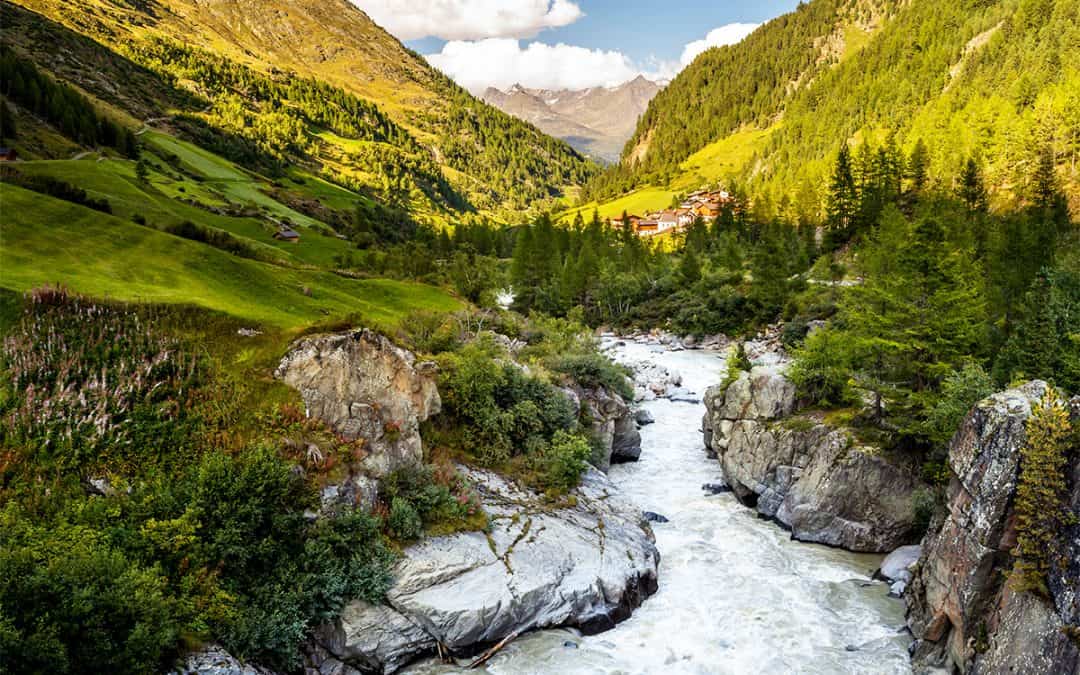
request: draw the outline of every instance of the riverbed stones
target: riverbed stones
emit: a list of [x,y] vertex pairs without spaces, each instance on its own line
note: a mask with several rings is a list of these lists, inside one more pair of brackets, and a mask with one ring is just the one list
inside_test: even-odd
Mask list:
[[387,338],[366,328],[344,333],[304,338],[294,344],[278,366],[276,376],[300,392],[308,416],[321,420],[332,430],[348,440],[363,439],[366,454],[361,463],[363,469],[372,476],[381,477],[397,469],[418,464],[423,455],[418,424],[440,411],[441,403],[435,381],[436,365],[429,362],[418,363],[412,353],[395,345]]
[[417,658],[434,652],[437,643],[463,656],[516,632],[570,625],[590,634],[614,626],[656,590],[659,558],[650,529],[640,509],[624,498],[602,472],[590,469],[573,495],[576,502],[554,510],[539,498],[492,473],[462,469],[477,487],[492,523],[489,533],[471,532],[427,539],[407,549],[394,571],[395,580],[383,607],[351,602],[337,622],[319,632],[317,643],[332,657],[365,671],[388,673]]
[[878,449],[859,445],[847,430],[832,428],[813,418],[791,417],[796,408],[795,385],[777,368],[758,366],[739,375],[730,385],[712,387],[705,394],[706,413],[702,424],[706,441],[718,457],[725,481],[740,500],[790,530],[796,539],[842,547],[853,551],[886,552],[908,542],[914,522],[910,496],[918,485],[913,470],[884,456]]

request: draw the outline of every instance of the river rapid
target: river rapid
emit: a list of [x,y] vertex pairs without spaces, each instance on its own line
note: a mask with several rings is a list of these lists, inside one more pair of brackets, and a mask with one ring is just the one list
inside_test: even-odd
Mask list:
[[[731,494],[708,495],[701,485],[721,482],[719,464],[705,455],[701,426],[704,405],[657,400],[643,403],[657,421],[643,428],[641,461],[612,467],[609,476],[640,508],[661,514],[671,521],[653,525],[661,558],[658,592],[613,630],[586,638],[571,630],[549,630],[528,634],[511,643],[477,671],[503,675],[586,673],[626,674],[649,673],[682,674],[717,673],[910,674],[903,601],[887,597],[888,586],[869,577],[882,558],[792,541],[787,532],[739,504]],[[663,351],[657,346],[629,342],[613,348],[616,360],[652,361],[682,375],[684,386],[701,396],[708,387],[721,381],[725,362],[720,354],[701,351]],[[428,661],[406,671],[427,674],[464,672],[456,668]]]

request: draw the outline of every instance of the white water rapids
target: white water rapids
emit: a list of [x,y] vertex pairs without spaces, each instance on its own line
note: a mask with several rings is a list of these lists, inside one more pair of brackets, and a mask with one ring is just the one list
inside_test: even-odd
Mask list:
[[[611,479],[643,509],[665,515],[671,522],[653,525],[661,558],[658,592],[613,630],[585,638],[570,630],[548,630],[525,635],[508,645],[487,663],[485,672],[501,675],[598,673],[613,674],[739,674],[756,673],[861,674],[874,675],[910,673],[903,601],[887,597],[887,585],[869,581],[882,556],[862,555],[791,541],[788,533],[737,503],[732,494],[707,495],[701,485],[721,480],[719,464],[705,455],[701,430],[703,406],[660,399],[644,403],[657,422],[643,428],[641,461],[612,467]],[[651,360],[683,376],[683,385],[699,395],[722,379],[723,359],[717,354],[695,351],[670,352],[629,342],[617,350],[620,359]],[[427,661],[407,671],[414,673],[458,673],[459,669]]]

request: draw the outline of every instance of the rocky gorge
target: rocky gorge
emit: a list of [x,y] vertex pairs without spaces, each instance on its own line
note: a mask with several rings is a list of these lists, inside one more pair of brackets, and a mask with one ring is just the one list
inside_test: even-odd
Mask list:
[[[948,487],[947,512],[925,537],[907,599],[909,609],[908,624],[916,640],[912,653],[917,672],[938,666],[954,672],[982,674],[997,673],[1080,674],[1080,506],[1080,457],[1075,446],[1066,466],[1067,508],[1071,514],[1071,525],[1056,533],[1046,585],[1046,595],[1018,591],[1009,580],[1018,533],[1016,501],[1027,422],[1047,391],[1046,382],[1034,381],[983,400],[968,415],[952,440],[949,456],[952,477]],[[1080,423],[1080,396],[1070,402],[1073,425]]]
[[[624,618],[657,588],[658,554],[649,525],[638,507],[623,498],[599,469],[590,469],[565,505],[554,505],[492,472],[461,468],[478,493],[490,523],[488,531],[429,538],[407,549],[393,572],[395,580],[384,605],[350,603],[336,622],[321,629],[308,650],[308,667],[320,673],[366,672],[389,673],[429,653],[468,655],[509,636],[541,628],[572,625],[585,632],[605,630]],[[441,410],[433,363],[420,362],[410,353],[368,329],[341,334],[316,336],[299,340],[282,360],[276,376],[300,392],[308,413],[348,439],[364,439],[366,454],[358,471],[341,483],[323,488],[324,501],[346,498],[364,504],[379,478],[396,469],[423,461],[420,423]],[[603,450],[594,463],[604,471],[613,462],[634,460],[640,452],[640,439],[631,410],[619,396],[602,388],[570,384],[562,390],[589,423]]]
[[[1047,386],[1038,382],[994,395],[972,409],[950,445],[946,508],[920,543],[912,497],[922,486],[911,467],[814,411],[801,409],[795,387],[784,375],[784,358],[766,347],[755,353],[752,369],[729,374],[719,354],[648,339],[606,339],[606,349],[617,361],[633,366],[636,405],[610,392],[570,384],[562,390],[582,411],[605,448],[569,501],[557,508],[495,473],[462,467],[490,518],[490,530],[430,538],[408,548],[394,570],[395,582],[381,606],[352,601],[337,620],[320,628],[307,649],[308,674],[390,673],[406,667],[421,673],[457,672],[436,660],[410,667],[421,656],[471,656],[509,637],[515,641],[495,658],[500,671],[516,672],[537,659],[560,672],[606,670],[613,661],[636,673],[652,667],[688,673],[727,658],[736,665],[820,673],[857,672],[869,663],[880,664],[878,672],[1079,673],[1075,627],[1080,619],[1080,524],[1060,533],[1061,561],[1049,578],[1049,598],[1014,591],[1006,581],[1016,536],[1014,505],[1026,421]],[[283,361],[277,375],[298,388],[309,409],[336,429],[370,433],[371,463],[350,484],[369,487],[380,469],[423,453],[405,437],[439,407],[432,369],[384,338],[363,331],[301,340]],[[192,655],[186,672],[264,673],[213,649]],[[758,631],[737,618],[759,602],[801,608],[802,615],[773,620]],[[680,656],[655,661],[647,649],[673,630],[687,632]],[[1069,463],[1070,508],[1080,514],[1080,457]],[[733,582],[700,583],[702,573],[724,568]],[[768,600],[750,598],[741,589],[773,584]],[[362,490],[343,484],[330,497],[357,499]],[[755,648],[801,632],[810,641]],[[698,436],[688,423],[704,403],[705,413]],[[714,460],[701,456],[701,432]],[[1073,420],[1080,420],[1080,399],[1072,400]],[[386,435],[386,419],[404,432]],[[720,646],[701,643],[723,634]],[[844,551],[891,555],[858,557]],[[718,604],[734,615],[715,616]],[[696,495],[697,485],[717,486]],[[662,551],[666,573],[659,577]]]

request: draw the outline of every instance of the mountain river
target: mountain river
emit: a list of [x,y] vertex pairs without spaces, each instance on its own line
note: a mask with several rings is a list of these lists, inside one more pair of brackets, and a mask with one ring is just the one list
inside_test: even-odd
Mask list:
[[[657,421],[642,429],[642,458],[637,463],[618,465],[610,470],[611,479],[643,509],[665,515],[671,522],[653,525],[661,558],[658,592],[613,630],[586,638],[571,630],[548,630],[525,635],[505,647],[479,671],[502,675],[594,673],[615,674],[661,673],[668,674],[890,674],[911,673],[903,601],[887,597],[887,585],[869,580],[882,558],[792,541],[787,532],[739,504],[731,494],[709,495],[701,485],[721,481],[719,464],[705,455],[701,426],[704,405],[657,400],[643,403]],[[613,349],[617,360],[652,361],[682,375],[684,386],[701,396],[707,387],[722,381],[723,356],[705,351],[664,351],[658,346],[628,342]],[[411,673],[434,674],[465,672],[429,661],[406,670]]]

